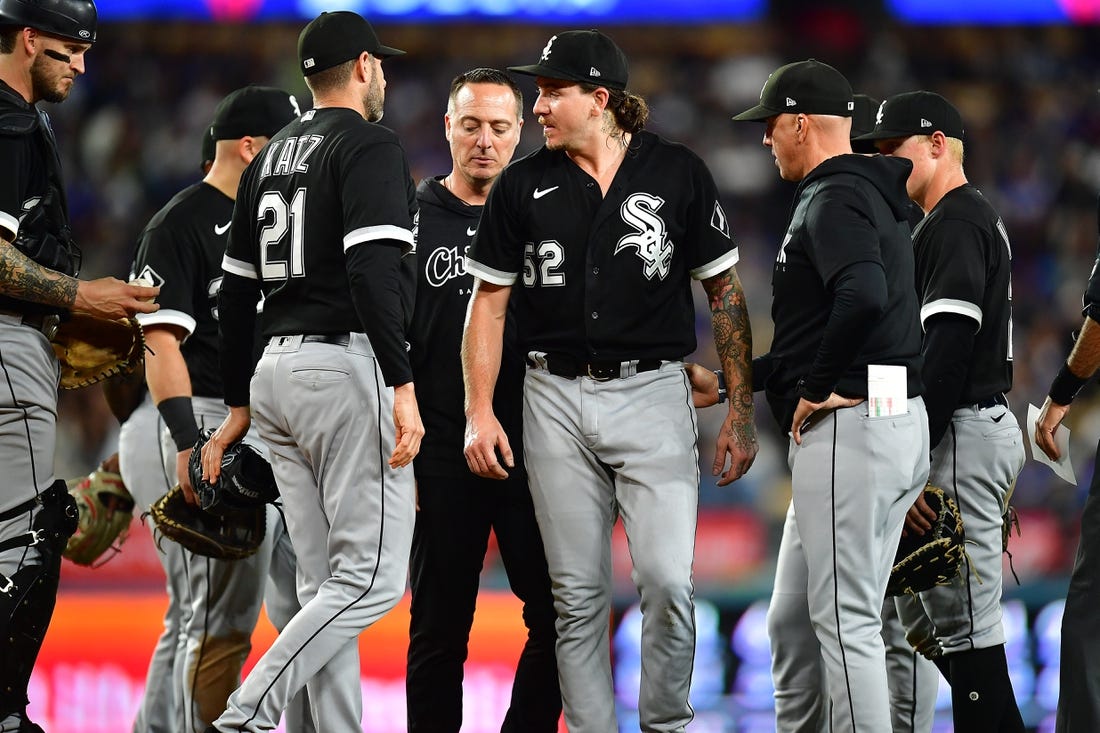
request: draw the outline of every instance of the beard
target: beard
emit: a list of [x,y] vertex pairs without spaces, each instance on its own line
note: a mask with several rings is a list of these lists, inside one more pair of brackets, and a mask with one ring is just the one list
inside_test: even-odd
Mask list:
[[44,101],[52,103],[59,103],[65,100],[69,94],[70,87],[66,88],[62,83],[62,78],[49,72],[47,65],[55,65],[59,63],[40,54],[35,59],[30,69],[32,98],[36,101]]
[[366,113],[366,119],[373,123],[377,123],[382,119],[384,112],[384,90],[378,79],[378,75],[372,70],[371,80],[364,101],[364,105]]

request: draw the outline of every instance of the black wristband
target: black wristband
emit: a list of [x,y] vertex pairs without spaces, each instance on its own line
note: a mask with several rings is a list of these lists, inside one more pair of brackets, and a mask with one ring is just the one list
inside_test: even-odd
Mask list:
[[718,400],[717,404],[725,403],[728,397],[726,380],[725,379],[724,371],[720,369],[714,371],[717,378],[717,390]]
[[1066,362],[1051,384],[1048,394],[1053,403],[1064,406],[1070,405],[1083,386],[1089,382],[1089,378],[1079,377],[1071,372]]
[[157,404],[157,408],[171,434],[178,451],[183,451],[194,447],[199,437],[199,429],[194,417],[191,396],[179,396],[166,399]]

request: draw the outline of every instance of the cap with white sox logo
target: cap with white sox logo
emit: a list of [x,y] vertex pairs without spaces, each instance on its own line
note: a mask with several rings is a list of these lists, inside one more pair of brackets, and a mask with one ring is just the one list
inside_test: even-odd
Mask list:
[[960,113],[950,102],[940,95],[930,91],[915,91],[895,95],[885,100],[878,109],[874,130],[855,139],[865,141],[905,138],[915,135],[930,135],[937,131],[950,138],[963,139],[964,129]]
[[761,90],[759,104],[733,117],[737,121],[764,121],[779,114],[790,113],[818,114],[851,117],[854,110],[853,91],[847,79],[833,67],[813,59],[783,65],[770,75]]
[[629,76],[627,58],[621,49],[606,35],[597,30],[570,30],[552,36],[544,48],[537,64],[507,67],[509,71],[521,74],[593,84],[616,90],[625,90]]
[[299,60],[303,76],[308,76],[357,58],[364,52],[382,59],[405,54],[404,51],[381,44],[373,27],[365,18],[351,11],[323,12],[306,26],[299,35],[298,46]]

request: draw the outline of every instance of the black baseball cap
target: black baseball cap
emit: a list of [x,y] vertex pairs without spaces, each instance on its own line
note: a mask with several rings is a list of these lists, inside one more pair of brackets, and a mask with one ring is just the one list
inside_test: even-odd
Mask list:
[[877,149],[872,141],[858,140],[860,136],[869,133],[874,129],[877,110],[879,109],[881,102],[877,99],[865,94],[854,94],[854,106],[850,136],[852,140],[852,148],[855,153],[876,153]]
[[521,74],[593,84],[616,90],[625,90],[629,75],[627,58],[621,49],[606,35],[596,29],[567,31],[552,36],[544,48],[537,64],[507,67],[509,71]]
[[930,135],[937,130],[942,132],[946,137],[963,139],[964,131],[961,116],[958,110],[940,94],[922,90],[895,95],[885,100],[879,109],[873,131],[861,136],[858,140],[867,141],[908,137],[914,135]]
[[770,75],[761,90],[759,104],[733,117],[736,121],[763,121],[782,113],[796,113],[852,116],[854,108],[853,93],[848,80],[833,67],[813,59],[783,65]]
[[381,44],[372,26],[364,17],[350,11],[323,12],[303,29],[298,38],[298,53],[302,75],[308,76],[357,58],[365,51],[379,58],[403,55],[404,51]]
[[260,136],[271,137],[299,115],[299,108],[294,97],[281,89],[251,85],[230,93],[218,104],[211,127],[211,135],[215,141],[237,139],[247,136]]
[[202,158],[201,162],[200,169],[204,169],[208,164],[213,162],[216,154],[216,142],[213,135],[212,126],[207,126],[202,138],[201,149],[201,154]]

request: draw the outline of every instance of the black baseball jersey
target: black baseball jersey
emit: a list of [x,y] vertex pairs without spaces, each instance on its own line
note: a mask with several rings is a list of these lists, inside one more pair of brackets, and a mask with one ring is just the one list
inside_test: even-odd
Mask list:
[[506,167],[490,193],[467,265],[473,275],[492,284],[523,286],[513,289],[521,350],[564,354],[576,360],[680,359],[696,349],[695,315],[690,282],[726,272],[739,259],[713,179],[702,160],[687,148],[644,131],[636,134],[605,197],[597,182],[561,152],[544,147]]
[[[904,185],[911,169],[910,161],[880,156],[843,155],[826,160],[801,181],[797,189],[789,226],[776,258],[772,278],[774,335],[770,355],[774,366],[765,384],[780,426],[790,426],[789,413],[797,401],[799,379],[813,385],[813,393],[834,392],[848,396],[867,396],[867,365],[872,364],[907,366],[909,396],[920,395],[921,336],[916,295],[913,285],[914,261],[907,214],[908,200]],[[837,276],[861,262],[880,267],[885,275],[886,305],[881,317],[865,329],[844,328],[832,323],[837,307],[834,290]]]
[[403,149],[393,131],[367,121],[353,109],[335,107],[311,110],[282,129],[250,164],[242,177],[227,250],[222,264],[226,277],[222,287],[236,290],[246,280],[265,295],[261,324],[262,336],[367,332],[388,383],[408,381],[402,305],[396,300],[397,314],[391,324],[389,314],[359,313],[352,278],[361,277],[373,287],[391,289],[399,300],[401,290],[394,259],[394,273],[358,271],[353,254],[357,248],[398,244],[406,251],[412,249],[416,194]]
[[913,236],[916,264],[916,282],[921,301],[920,315],[922,323],[938,314],[954,314],[966,316],[975,322],[975,334],[971,362],[960,397],[964,405],[1010,389],[1012,384],[1011,250],[1005,227],[993,207],[973,185],[965,184],[948,192],[916,227]]
[[[0,80],[0,158],[3,162],[3,174],[0,178],[0,235],[38,265],[74,276],[79,270],[80,253],[71,237],[66,198],[55,141],[47,115],[28,103],[6,83]],[[0,308],[26,313],[57,312],[62,310],[0,295]]]
[[[425,434],[414,465],[418,476],[449,476],[466,474],[468,469],[463,453],[465,424],[464,397],[460,351],[466,311],[475,279],[466,270],[465,256],[478,229],[482,207],[467,205],[442,186],[437,177],[422,180],[417,190],[419,217],[416,257],[416,297],[409,337],[410,357]],[[494,393],[494,411],[512,444],[516,466],[522,467],[522,384],[525,367],[522,353],[515,346],[514,308],[509,308],[501,367]]]
[[179,192],[152,218],[141,233],[131,273],[131,277],[144,277],[161,288],[157,301],[161,308],[156,312],[137,316],[143,326],[166,325],[182,328],[186,334],[180,348],[190,376],[193,396],[221,398],[224,394],[219,370],[217,296],[223,274],[221,267],[234,207],[234,201],[210,184],[199,182]]
[[[1091,318],[1095,321],[1100,322],[1100,231],[1098,231],[1098,237],[1097,252],[1083,298],[1082,309],[1083,315]],[[1100,197],[1098,197],[1097,206],[1097,218],[1098,230],[1100,230]]]

